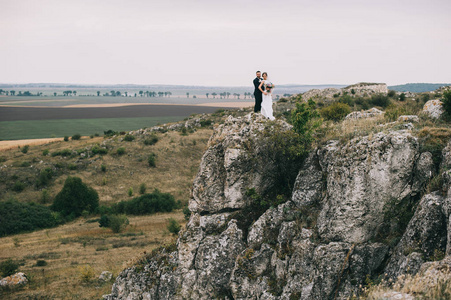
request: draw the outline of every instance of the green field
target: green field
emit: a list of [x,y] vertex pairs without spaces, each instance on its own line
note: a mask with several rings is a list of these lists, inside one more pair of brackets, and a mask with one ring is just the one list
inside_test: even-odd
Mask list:
[[0,122],[0,140],[34,139],[41,138],[58,137],[71,136],[77,133],[87,136],[97,133],[102,134],[105,130],[125,131],[136,130],[141,128],[150,127],[160,124],[179,121],[185,118],[180,116],[169,116],[167,117],[153,117],[131,118],[109,118],[85,119],[42,120],[20,121],[6,121]]

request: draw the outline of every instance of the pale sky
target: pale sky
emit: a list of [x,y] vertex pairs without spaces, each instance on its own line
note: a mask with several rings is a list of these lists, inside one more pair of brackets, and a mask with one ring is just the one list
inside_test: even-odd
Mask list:
[[427,82],[438,83],[451,82],[451,0],[262,0],[258,1],[244,0],[167,0],[163,1],[147,0],[0,0],[0,83],[36,83],[41,82],[91,84],[164,84],[242,86],[250,85],[257,69],[268,72],[272,81],[278,84],[350,84],[360,82],[384,82],[390,85],[414,82]]

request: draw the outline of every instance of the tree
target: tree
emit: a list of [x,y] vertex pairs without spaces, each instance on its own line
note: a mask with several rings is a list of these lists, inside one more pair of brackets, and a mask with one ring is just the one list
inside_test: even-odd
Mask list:
[[6,92],[2,89],[0,89],[0,95],[1,95]]
[[211,94],[213,97],[214,99],[217,94],[217,93],[214,92]]
[[97,96],[100,96],[100,91],[97,91]]
[[125,97],[128,97],[128,92],[127,91],[123,92],[125,93]]
[[74,94],[75,97],[77,93],[78,92],[74,90],[74,91],[71,92]]
[[140,97],[142,97],[142,96],[144,92],[142,90],[140,91],[139,92]]
[[121,92],[120,91],[116,91],[116,96],[121,96]]
[[55,98],[57,95],[57,93],[55,91],[54,94]]
[[99,197],[96,191],[92,188],[87,186],[80,178],[76,177],[68,177],[66,180],[62,189],[56,196],[54,202],[51,207],[54,211],[60,212],[64,216],[69,216],[70,218],[74,218],[80,216],[83,211],[94,212],[98,208],[99,204]]
[[445,112],[445,118],[449,120],[450,118],[451,120],[451,90],[448,90],[443,92],[443,96],[442,100],[443,104],[443,108]]
[[189,98],[189,92],[186,93],[187,98]]
[[11,96],[14,96],[15,95],[15,91],[13,90],[10,91]]
[[208,98],[209,97],[209,93],[206,93],[206,97]]
[[230,98],[228,97],[232,94],[229,92],[225,93],[227,94],[227,98]]

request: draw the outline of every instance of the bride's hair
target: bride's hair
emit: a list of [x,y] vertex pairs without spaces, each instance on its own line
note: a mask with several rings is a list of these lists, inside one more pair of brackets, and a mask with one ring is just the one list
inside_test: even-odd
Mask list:
[[262,75],[268,75],[267,72],[263,72]]

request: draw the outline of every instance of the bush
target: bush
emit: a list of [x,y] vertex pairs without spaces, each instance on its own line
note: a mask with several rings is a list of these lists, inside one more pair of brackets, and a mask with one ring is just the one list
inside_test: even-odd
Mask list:
[[158,212],[170,212],[177,207],[176,201],[172,195],[168,193],[162,193],[156,189],[153,193],[145,194],[127,201],[121,201],[115,204],[111,208],[111,212],[116,214],[139,215],[152,214]]
[[200,119],[200,123],[201,127],[205,127],[209,126],[213,123],[212,120],[208,119],[204,120],[203,118],[201,121]]
[[115,135],[118,135],[119,133],[115,131],[111,130],[106,130],[108,131],[104,131],[104,137],[111,137]]
[[53,176],[53,172],[51,168],[47,168],[42,170],[41,170],[39,175],[36,181],[36,185],[38,188],[44,186],[48,185]]
[[101,170],[102,172],[106,172],[107,171],[107,167],[103,164],[101,166]]
[[12,188],[13,191],[17,192],[21,192],[26,188],[26,184],[20,181],[16,181],[13,187]]
[[1,262],[0,265],[0,273],[2,277],[6,277],[12,275],[16,273],[19,267],[19,263],[11,259],[7,259],[7,260]]
[[29,149],[29,145],[26,145],[21,148],[21,152],[25,154],[27,153]]
[[350,96],[348,94],[344,94],[346,95],[341,96],[338,102],[349,105],[349,106],[353,106],[354,104],[354,99]]
[[399,101],[405,101],[406,97],[406,94],[405,93],[401,93],[399,96]]
[[168,228],[169,232],[175,235],[177,235],[179,232],[181,228],[181,226],[178,221],[172,218],[169,218],[168,220],[169,224],[167,226],[167,230]]
[[126,151],[124,147],[121,147],[116,150],[117,155],[121,155],[120,156],[125,154]]
[[407,113],[406,109],[403,107],[397,106],[392,104],[390,105],[389,105],[385,111],[384,118],[389,121],[395,121],[399,118],[398,117]]
[[94,269],[89,265],[85,265],[87,266],[82,266],[78,268],[79,272],[79,277],[81,281],[86,283],[91,281],[94,277],[95,275]]
[[73,140],[80,140],[81,139],[81,135],[77,133],[78,134],[74,134],[71,138]]
[[43,156],[47,156],[49,153],[49,149],[44,149],[42,153]]
[[191,212],[188,207],[189,206],[185,206],[183,209],[183,212],[185,220],[189,220],[190,216],[191,216]]
[[75,164],[69,164],[68,167],[69,170],[76,170],[77,169],[77,165]]
[[336,102],[326,107],[321,108],[320,111],[321,116],[325,119],[335,121],[335,122],[340,121],[346,117],[351,111],[351,110],[348,104],[340,103],[341,102]]
[[155,163],[156,157],[157,156],[153,153],[151,153],[148,157],[148,161],[147,159],[149,167],[156,167],[156,161]]
[[39,267],[46,266],[48,264],[47,261],[43,260],[37,260],[36,264],[35,266]]
[[41,193],[40,203],[43,204],[45,204],[49,202],[50,197],[49,193],[47,189],[43,189]]
[[64,136],[64,141],[68,141],[69,139],[69,137],[68,136]]
[[156,135],[151,135],[150,137],[144,140],[144,144],[147,145],[153,145],[157,143],[159,139]]
[[144,183],[142,183],[139,188],[139,192],[141,195],[145,194],[146,190],[146,184]]
[[0,202],[0,220],[0,236],[4,236],[39,229],[53,227],[61,223],[59,217],[52,212],[48,207],[33,203],[20,203],[12,200],[4,202]]
[[131,186],[128,191],[128,196],[132,197],[131,196],[133,195],[133,189]]
[[108,153],[108,149],[101,147],[98,145],[94,145],[91,149],[91,151],[93,154],[94,155],[98,154],[103,155],[107,154]]
[[390,104],[390,100],[388,96],[381,94],[375,94],[374,96],[373,94],[370,101],[372,105],[381,107],[385,108],[386,107]]
[[388,97],[393,98],[396,96],[396,91],[394,90],[389,90],[388,94],[387,95]]
[[443,92],[443,96],[442,100],[443,104],[442,106],[445,114],[445,118],[449,120],[451,119],[451,90],[450,90]]
[[129,221],[127,217],[123,214],[119,214],[121,215],[102,215],[99,221],[99,227],[101,227],[110,228],[114,233],[118,233],[122,231],[129,225]]
[[52,157],[59,156],[65,157],[72,156],[72,151],[69,149],[62,149],[64,150],[57,151],[52,153],[51,155]]
[[91,213],[95,211],[99,205],[99,197],[96,191],[92,188],[83,183],[81,179],[77,177],[68,177],[66,180],[62,189],[56,196],[51,208],[55,211],[60,212],[63,216],[78,217],[85,210]]
[[133,135],[127,134],[126,136],[125,134],[124,140],[127,141],[131,141],[135,140],[135,137]]

